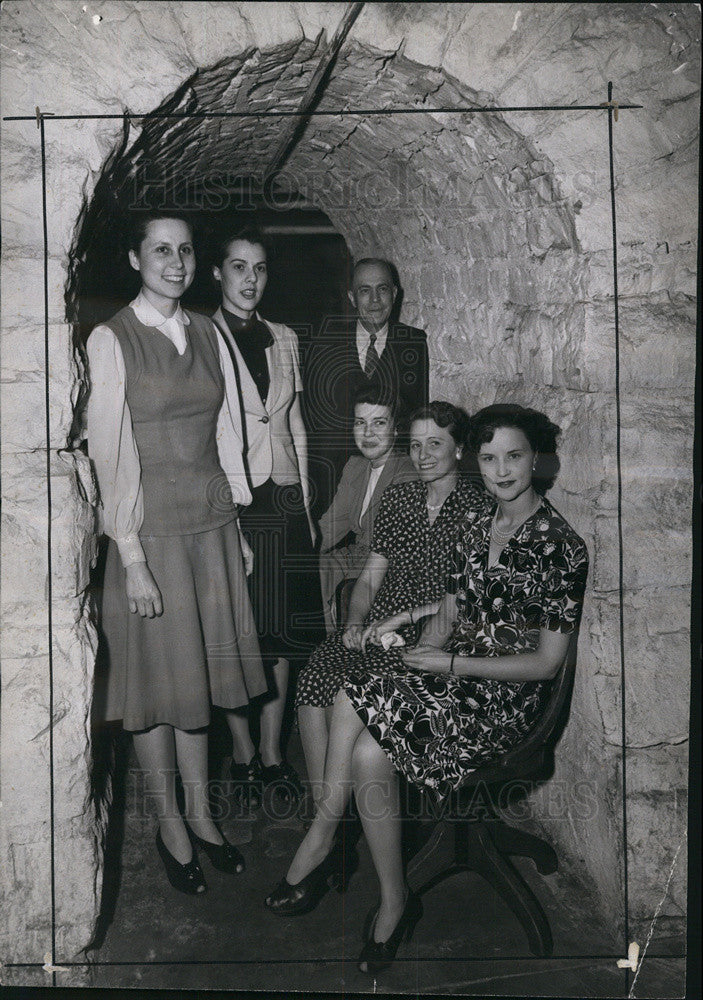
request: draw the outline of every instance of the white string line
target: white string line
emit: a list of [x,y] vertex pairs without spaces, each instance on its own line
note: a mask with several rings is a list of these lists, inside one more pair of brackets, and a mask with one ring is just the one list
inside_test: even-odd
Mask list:
[[662,907],[667,895],[679,854],[684,842],[687,838],[687,833],[685,833],[677,848],[674,856],[663,894],[655,910],[650,927],[647,939],[644,946],[640,960],[628,996],[628,1000],[634,1000],[635,996],[634,991],[637,980],[644,961],[647,950],[653,935],[655,926]]

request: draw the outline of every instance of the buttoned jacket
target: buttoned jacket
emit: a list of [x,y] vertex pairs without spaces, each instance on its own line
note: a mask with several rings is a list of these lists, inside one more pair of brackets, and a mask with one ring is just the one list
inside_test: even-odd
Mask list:
[[289,413],[297,392],[303,388],[300,382],[297,335],[285,325],[263,320],[273,337],[273,343],[265,350],[269,376],[269,388],[266,401],[262,401],[253,379],[220,308],[212,318],[231,350],[238,382],[245,435],[245,456],[248,476],[252,487],[260,486],[270,478],[279,485],[297,484],[300,480],[297,457],[289,424]]

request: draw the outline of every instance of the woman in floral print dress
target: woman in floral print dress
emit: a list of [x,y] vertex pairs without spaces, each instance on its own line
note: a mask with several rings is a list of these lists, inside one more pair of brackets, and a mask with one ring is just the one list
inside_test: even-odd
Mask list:
[[369,933],[358,964],[362,971],[374,973],[392,961],[402,937],[409,934],[421,914],[420,900],[408,893],[401,862],[398,773],[443,798],[465,775],[522,740],[539,718],[549,683],[559,669],[580,616],[588,565],[585,544],[541,493],[545,463],[556,465],[556,440],[560,430],[542,414],[509,403],[482,409],[472,420],[469,438],[487,490],[496,501],[489,509],[468,511],[457,547],[455,565],[443,600],[403,612],[366,627],[361,644],[377,643],[412,619],[432,615],[416,647],[388,652],[404,664],[404,671],[361,667],[345,678],[343,690],[335,698],[326,768],[324,800],[284,879],[266,902],[277,913],[297,912],[306,897],[314,901],[338,860],[332,846],[337,823],[352,787],[381,887],[381,903],[369,920]]

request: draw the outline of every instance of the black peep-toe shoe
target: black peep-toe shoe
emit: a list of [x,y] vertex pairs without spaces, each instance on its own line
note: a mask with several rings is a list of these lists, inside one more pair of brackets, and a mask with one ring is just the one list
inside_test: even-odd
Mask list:
[[410,893],[399,921],[389,938],[384,942],[375,942],[373,935],[378,909],[372,910],[365,922],[365,943],[358,960],[358,966],[361,971],[370,974],[376,974],[389,966],[393,961],[402,940],[410,941],[416,925],[421,918],[423,910],[421,901],[419,897]]
[[216,844],[204,840],[194,833],[188,825],[187,831],[195,850],[196,846],[205,852],[214,868],[225,873],[236,874],[243,872],[246,866],[244,858],[237,848],[228,842],[220,830],[218,829],[223,840],[223,844]]
[[169,881],[174,888],[184,893],[196,895],[206,892],[207,886],[194,849],[192,860],[184,864],[179,863],[166,847],[158,829],[156,839],[156,846],[163,863]]
[[282,879],[270,895],[265,899],[265,904],[270,911],[278,915],[287,916],[301,915],[309,912],[315,908],[326,893],[332,887],[342,894],[346,889],[348,880],[345,878],[342,854],[336,844],[323,861],[298,883],[291,885],[286,878]]

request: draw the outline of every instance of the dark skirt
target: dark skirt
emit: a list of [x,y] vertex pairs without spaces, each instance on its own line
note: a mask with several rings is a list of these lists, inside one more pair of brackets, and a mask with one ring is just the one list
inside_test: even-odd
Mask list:
[[209,725],[211,704],[231,709],[243,706],[267,689],[246,583],[236,522],[232,521],[219,528],[185,536],[141,536],[148,565],[161,592],[164,606],[163,615],[151,619],[129,612],[125,589],[125,575],[114,540],[109,541],[105,571],[101,624],[107,671],[104,720],[122,720],[125,730],[140,731],[164,723],[186,731]]
[[254,570],[249,579],[249,588],[264,666],[271,666],[281,657],[297,665],[306,661],[311,651],[325,636],[317,554],[313,550],[300,484],[279,485],[270,480],[252,490],[252,504],[240,509],[240,523],[254,554]]

